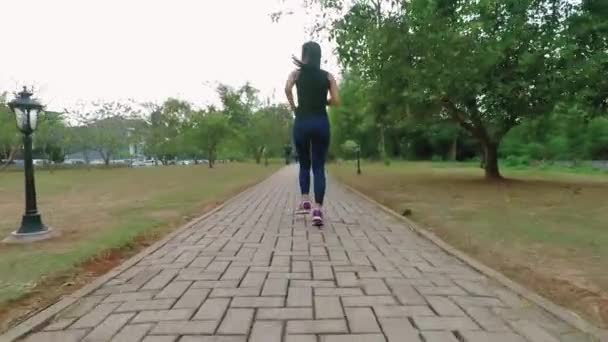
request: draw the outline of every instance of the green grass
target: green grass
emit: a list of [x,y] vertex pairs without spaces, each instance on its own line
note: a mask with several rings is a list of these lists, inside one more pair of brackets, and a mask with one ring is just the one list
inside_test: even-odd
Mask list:
[[[44,278],[68,270],[106,250],[129,245],[138,235],[167,229],[203,212],[208,205],[222,201],[247,186],[264,178],[277,168],[276,164],[267,167],[251,164],[223,164],[211,170],[203,166],[181,167],[177,166],[135,169],[58,170],[52,173],[47,171],[37,172],[36,177],[40,209],[45,223],[62,232],[60,237],[49,241],[28,245],[0,245],[0,304],[20,297]],[[5,237],[18,225],[23,209],[23,174],[16,172],[0,173],[0,234]]]
[[[602,172],[583,170],[565,172],[559,168],[548,169],[503,167],[502,171],[507,180],[503,182],[484,181],[483,172],[476,164],[395,162],[388,167],[380,163],[363,163],[361,176],[356,176],[353,163],[331,165],[330,172],[336,177],[399,212],[407,208],[413,211],[412,218],[453,245],[489,265],[502,271],[562,304],[574,308],[599,324],[608,324],[608,245],[608,175]],[[576,297],[582,293],[593,293],[593,300]],[[554,288],[561,282],[567,282],[571,288]],[[530,271],[536,276],[526,279]]]

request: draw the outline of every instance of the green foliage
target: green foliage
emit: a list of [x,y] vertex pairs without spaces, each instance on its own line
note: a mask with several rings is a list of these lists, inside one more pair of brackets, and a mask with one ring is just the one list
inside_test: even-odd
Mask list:
[[39,118],[38,127],[34,135],[34,148],[46,159],[56,163],[60,163],[64,160],[66,149],[70,139],[67,128],[64,122],[63,114],[50,111],[46,112]]
[[212,108],[205,111],[200,111],[195,113],[192,121],[192,125],[185,136],[189,137],[186,140],[188,144],[202,150],[207,158],[209,167],[213,167],[217,156],[217,151],[221,144],[225,142],[227,137],[233,132],[229,122],[229,118],[222,113]]
[[[332,154],[340,154],[340,144],[349,139],[360,140],[365,156],[383,159],[395,155],[411,157],[440,155],[452,158],[472,157],[470,151],[482,151],[487,178],[500,177],[497,150],[506,139],[500,151],[502,155],[525,155],[535,159],[595,157],[602,154],[603,124],[594,123],[594,138],[580,133],[589,131],[589,121],[607,113],[608,83],[605,76],[608,69],[608,7],[599,1],[584,0],[579,4],[565,0],[398,1],[382,0],[344,1],[306,0],[321,6],[326,11],[315,27],[328,27],[331,38],[336,42],[339,59],[346,72],[341,90],[345,108],[332,111],[333,136]],[[527,127],[518,132],[510,132],[519,125]],[[557,136],[546,132],[561,132]],[[370,136],[371,142],[363,141]]]
[[5,103],[6,99],[6,94],[0,94],[0,160],[8,160],[12,159],[19,143],[20,136],[16,127],[15,117],[8,107]]

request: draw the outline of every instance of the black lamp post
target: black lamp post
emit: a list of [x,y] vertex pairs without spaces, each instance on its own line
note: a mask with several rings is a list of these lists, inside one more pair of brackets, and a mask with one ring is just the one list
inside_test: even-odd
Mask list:
[[359,175],[361,174],[360,157],[360,147],[358,144],[356,149],[357,163],[357,174]]
[[38,116],[42,113],[43,107],[39,102],[31,98],[33,94],[24,87],[15,99],[8,103],[9,107],[15,114],[18,129],[23,133],[24,157],[26,207],[20,228],[4,240],[4,242],[27,242],[41,240],[51,237],[51,230],[42,223],[41,217],[37,209],[32,150],[32,134],[37,127]]

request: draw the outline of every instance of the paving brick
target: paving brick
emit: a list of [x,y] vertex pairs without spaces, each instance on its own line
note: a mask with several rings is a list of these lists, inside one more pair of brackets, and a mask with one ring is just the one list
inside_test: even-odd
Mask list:
[[227,280],[209,281],[201,280],[203,281],[198,281],[194,282],[190,288],[194,289],[201,288],[210,288],[208,289],[217,288],[235,288],[239,285],[237,280]]
[[142,342],[173,342],[177,341],[178,336],[176,335],[172,335],[174,336],[146,336]]
[[202,304],[193,319],[198,320],[220,320],[224,314],[229,304],[230,299],[226,298],[209,298]]
[[396,318],[380,317],[379,321],[383,331],[389,342],[410,341],[421,341],[419,336],[419,332],[413,327],[408,319],[404,318]]
[[291,272],[298,273],[310,273],[311,271],[311,267],[310,262],[306,261],[292,261],[292,265]]
[[281,342],[282,336],[283,323],[280,321],[256,321],[253,325],[251,334],[248,342]]
[[264,320],[302,320],[313,319],[313,312],[312,308],[260,308],[257,312],[256,318]]
[[204,336],[184,336],[178,341],[181,342],[247,342],[247,336]]
[[267,279],[262,290],[262,296],[286,296],[287,292],[288,280],[286,279]]
[[221,273],[225,272],[230,262],[226,261],[213,261],[206,267],[205,271],[208,272],[216,272]]
[[466,295],[465,291],[459,287],[453,286],[416,286],[416,290],[423,295],[438,295],[442,296],[455,295]]
[[223,275],[220,279],[223,280],[241,280],[244,276],[247,271],[248,267],[238,266],[230,266]]
[[459,307],[451,300],[447,297],[437,296],[427,296],[426,298],[429,304],[438,315],[443,316],[466,316],[463,310]]
[[120,303],[106,303],[104,304],[100,304],[91,311],[76,321],[71,327],[73,329],[85,328],[94,327],[101,323],[101,322],[117,308],[122,304]]
[[369,271],[365,271],[363,272],[358,272],[359,278],[363,279],[368,278],[402,278],[404,277],[397,272],[381,272]]
[[175,299],[153,299],[155,300],[136,301],[126,302],[121,305],[114,311],[119,312],[128,312],[132,311],[153,310],[159,310],[168,309],[172,307],[175,302]]
[[363,296],[364,294],[361,288],[315,288],[314,291],[315,296]]
[[126,293],[112,294],[107,297],[103,300],[104,303],[125,302],[129,301],[146,300],[152,299],[158,293],[154,291],[148,291],[146,292],[130,292]]
[[254,309],[230,308],[227,312],[218,329],[218,334],[247,334],[253,318],[254,313]]
[[253,272],[250,270],[246,275],[239,286],[242,288],[248,287],[261,288],[266,278],[267,273],[257,272]]
[[423,330],[479,330],[479,328],[472,320],[467,317],[438,317],[418,316],[414,316],[413,319],[415,324],[418,329]]
[[259,296],[262,288],[214,288],[208,296],[212,298],[217,297],[226,297],[247,296]]
[[319,338],[321,342],[385,342],[386,340],[382,334],[352,334],[350,335],[323,335]]
[[287,266],[278,266],[258,267],[251,267],[249,271],[250,272],[271,272],[282,273],[286,273],[290,272],[288,264]]
[[193,281],[173,281],[166,286],[162,291],[154,297],[158,299],[163,298],[177,298],[181,296],[191,285]]
[[272,273],[268,273],[268,278],[276,278],[298,280],[311,280],[312,278],[311,274],[309,273],[280,273],[270,272]]
[[344,306],[364,306],[385,305],[396,305],[397,303],[393,297],[389,296],[354,296],[350,297],[343,297],[342,300]]
[[335,283],[333,281],[323,280],[293,280],[290,285],[290,286],[295,287],[327,287],[331,288],[335,287]]
[[333,271],[332,271],[331,267],[327,266],[318,266],[313,264],[313,279],[318,280],[327,280],[334,279]]
[[391,295],[391,292],[382,279],[361,279],[360,283],[364,290],[366,295]]
[[287,302],[287,306],[293,307],[294,306],[312,306],[312,288],[296,287],[289,287],[288,292]]
[[190,264],[189,267],[205,268],[210,264],[213,259],[213,257],[207,256],[198,256],[200,257],[196,257]]
[[469,307],[473,306],[486,307],[504,307],[504,304],[500,300],[496,298],[484,297],[457,296],[451,296],[450,298],[455,302],[462,307]]
[[77,318],[59,318],[55,320],[51,323],[51,324],[45,327],[44,328],[45,331],[49,331],[62,330],[66,328],[73,323],[76,319]]
[[316,335],[286,335],[285,342],[317,342],[317,338]]
[[132,323],[158,322],[160,321],[189,320],[192,316],[194,312],[194,309],[173,309],[169,310],[165,310],[143,311],[140,312],[133,318]]
[[286,330],[288,334],[312,334],[335,333],[347,333],[347,327],[346,322],[343,318],[338,320],[293,320],[287,321],[287,328]]
[[100,302],[106,298],[106,295],[95,295],[86,297],[79,300],[74,304],[70,306],[63,312],[58,315],[59,318],[79,318],[87,313],[97,306]]
[[316,319],[341,318],[345,317],[339,297],[314,297],[314,302]]
[[151,332],[151,334],[156,335],[181,335],[204,334],[213,334],[217,326],[218,322],[216,321],[169,321],[165,322],[160,322],[155,326]]
[[374,314],[371,308],[345,308],[345,311],[349,326],[352,333],[373,333],[381,331]]
[[172,269],[165,269],[146,283],[142,288],[142,290],[158,290],[163,288],[178,274],[178,270]]
[[218,272],[207,272],[194,269],[186,269],[181,271],[176,279],[180,280],[201,281],[213,281],[217,280],[221,277],[222,273]]
[[339,287],[355,287],[360,286],[359,281],[354,272],[336,272],[336,281]]
[[515,331],[530,340],[536,342],[558,342],[559,340],[543,329],[536,324],[527,320],[518,320],[520,321],[509,322]]
[[[422,332],[423,338],[424,336],[425,342],[459,342],[459,340],[455,337],[453,333],[445,331],[433,331],[431,332]],[[488,342],[492,342],[490,341],[485,341]]]
[[378,317],[390,317],[399,318],[415,316],[437,316],[428,306],[412,306],[390,305],[374,305],[374,311]]
[[[527,342],[524,338],[516,334],[512,333],[498,332],[472,331],[462,331],[461,334],[466,342],[489,342],[487,341],[496,342]],[[535,339],[531,341],[536,341]]]
[[422,296],[415,290],[413,286],[402,285],[400,286],[396,286],[392,288],[394,294],[402,305],[422,305],[427,303]]
[[122,328],[121,331],[112,338],[112,342],[136,342],[141,341],[146,334],[153,326],[153,324],[135,324],[133,325],[127,325]]
[[204,302],[208,295],[211,289],[190,289],[185,292],[173,307],[174,308],[190,308],[195,309],[199,307]]
[[231,307],[257,308],[266,307],[283,307],[285,301],[284,297],[236,297],[232,300]]
[[45,332],[35,333],[29,336],[25,340],[25,342],[76,342],[81,341],[82,337],[87,333],[87,330],[69,330],[65,331],[61,331]]
[[454,280],[454,282],[465,290],[470,294],[476,296],[483,296],[492,297],[497,296],[493,292],[488,289],[488,287],[479,282],[467,280]]
[[123,314],[113,314],[107,317],[102,323],[98,325],[85,337],[84,341],[106,341],[110,340],[112,336],[118,332],[129,320],[129,319],[135,315],[135,313],[125,313]]
[[470,307],[465,309],[468,315],[472,317],[484,330],[491,332],[510,332],[512,331],[502,319],[488,308],[484,307]]

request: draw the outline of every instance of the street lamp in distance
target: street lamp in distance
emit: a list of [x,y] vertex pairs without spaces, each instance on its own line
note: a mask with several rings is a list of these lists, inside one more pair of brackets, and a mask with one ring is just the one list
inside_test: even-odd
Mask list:
[[44,108],[38,101],[32,98],[33,93],[29,91],[24,87],[22,91],[18,93],[16,98],[8,103],[9,108],[15,114],[17,126],[23,135],[24,159],[25,187],[25,210],[20,228],[2,241],[6,243],[25,243],[47,239],[54,236],[52,229],[44,225],[37,208],[32,149],[32,135],[37,127],[38,119]]

